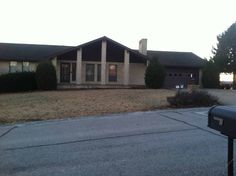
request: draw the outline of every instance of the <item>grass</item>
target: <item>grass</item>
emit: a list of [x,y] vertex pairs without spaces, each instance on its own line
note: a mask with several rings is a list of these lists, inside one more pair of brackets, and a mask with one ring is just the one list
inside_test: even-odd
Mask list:
[[113,89],[103,90],[84,90],[62,91],[33,92],[31,93],[23,93],[1,94],[0,97],[0,123],[12,123],[22,121],[28,121],[52,119],[62,118],[69,117],[77,117],[91,115],[97,115],[113,113],[127,112],[149,110],[164,107],[168,104],[165,97],[173,96],[175,92],[170,90],[133,89]]

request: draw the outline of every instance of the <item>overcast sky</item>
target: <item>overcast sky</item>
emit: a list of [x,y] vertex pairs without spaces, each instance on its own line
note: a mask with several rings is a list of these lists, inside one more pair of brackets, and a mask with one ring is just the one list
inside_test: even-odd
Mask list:
[[27,43],[65,45],[78,45],[105,35],[131,48],[138,49],[138,41],[142,38],[148,38],[148,49],[153,50],[186,51],[190,51],[202,57],[210,58],[212,46],[216,46],[216,36],[228,28],[232,23],[236,21],[236,0],[80,0],[0,0],[0,42]]

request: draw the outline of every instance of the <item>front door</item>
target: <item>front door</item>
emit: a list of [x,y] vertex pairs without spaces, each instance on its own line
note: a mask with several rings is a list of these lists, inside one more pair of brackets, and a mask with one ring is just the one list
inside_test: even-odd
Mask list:
[[62,84],[63,83],[70,83],[70,63],[61,63],[61,68],[60,71],[61,69],[60,73],[61,71],[60,75],[62,76],[60,76]]

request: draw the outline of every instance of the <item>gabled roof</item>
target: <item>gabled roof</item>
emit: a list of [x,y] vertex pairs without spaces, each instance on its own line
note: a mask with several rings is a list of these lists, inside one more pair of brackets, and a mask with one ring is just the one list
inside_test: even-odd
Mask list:
[[149,58],[157,57],[160,63],[165,66],[174,67],[195,67],[199,68],[204,66],[206,62],[206,61],[201,58],[193,53],[191,52],[181,52],[163,51],[147,51],[147,54]]
[[146,60],[147,56],[144,55],[121,44],[105,36],[102,37],[85,43],[77,46],[69,46],[49,45],[28,44],[4,43],[0,43],[0,60],[5,61],[14,61],[12,60],[19,61],[42,61],[47,60],[62,54],[79,49],[79,48],[87,46],[97,42],[100,42],[105,40],[115,45],[123,48],[126,49],[132,54]]
[[54,54],[48,57],[52,58],[58,56],[56,55],[60,55],[71,51],[76,50],[83,47],[93,44],[98,42],[107,41],[116,45],[127,50],[131,53],[140,57],[144,59],[148,59],[148,57],[147,56],[142,54],[139,52],[117,42],[105,36],[101,37],[96,39],[82,44],[71,48],[65,49],[67,50],[61,50],[63,51]]
[[59,55],[90,45],[94,43],[104,41],[104,40],[127,50],[132,54],[141,58],[145,60],[152,57],[158,57],[161,64],[165,66],[190,67],[204,67],[205,61],[193,53],[189,52],[181,52],[159,51],[148,51],[146,56],[140,53],[136,50],[131,49],[105,36],[102,37],[83,44],[76,46],[70,46],[48,45],[26,44],[3,43],[0,43],[0,60],[7,61],[42,61],[47,60]]
[[16,61],[41,61],[46,60],[49,56],[58,52],[61,51],[65,50],[69,48],[74,48],[70,46],[46,45],[29,44],[25,44],[5,43],[0,43],[0,60],[8,61],[12,60],[11,61],[15,60]]
[[118,46],[119,46],[125,49],[134,54],[146,59],[147,59],[149,58],[145,55],[141,54],[141,53],[126,46],[121,44],[122,43],[119,43],[105,36],[102,37],[96,40],[103,40],[101,41],[105,40],[117,45]]

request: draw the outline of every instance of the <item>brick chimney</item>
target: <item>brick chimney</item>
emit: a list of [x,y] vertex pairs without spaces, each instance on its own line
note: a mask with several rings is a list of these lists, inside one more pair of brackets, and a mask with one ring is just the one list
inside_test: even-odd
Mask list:
[[147,55],[147,39],[141,39],[139,42],[139,52],[143,54],[143,55]]

